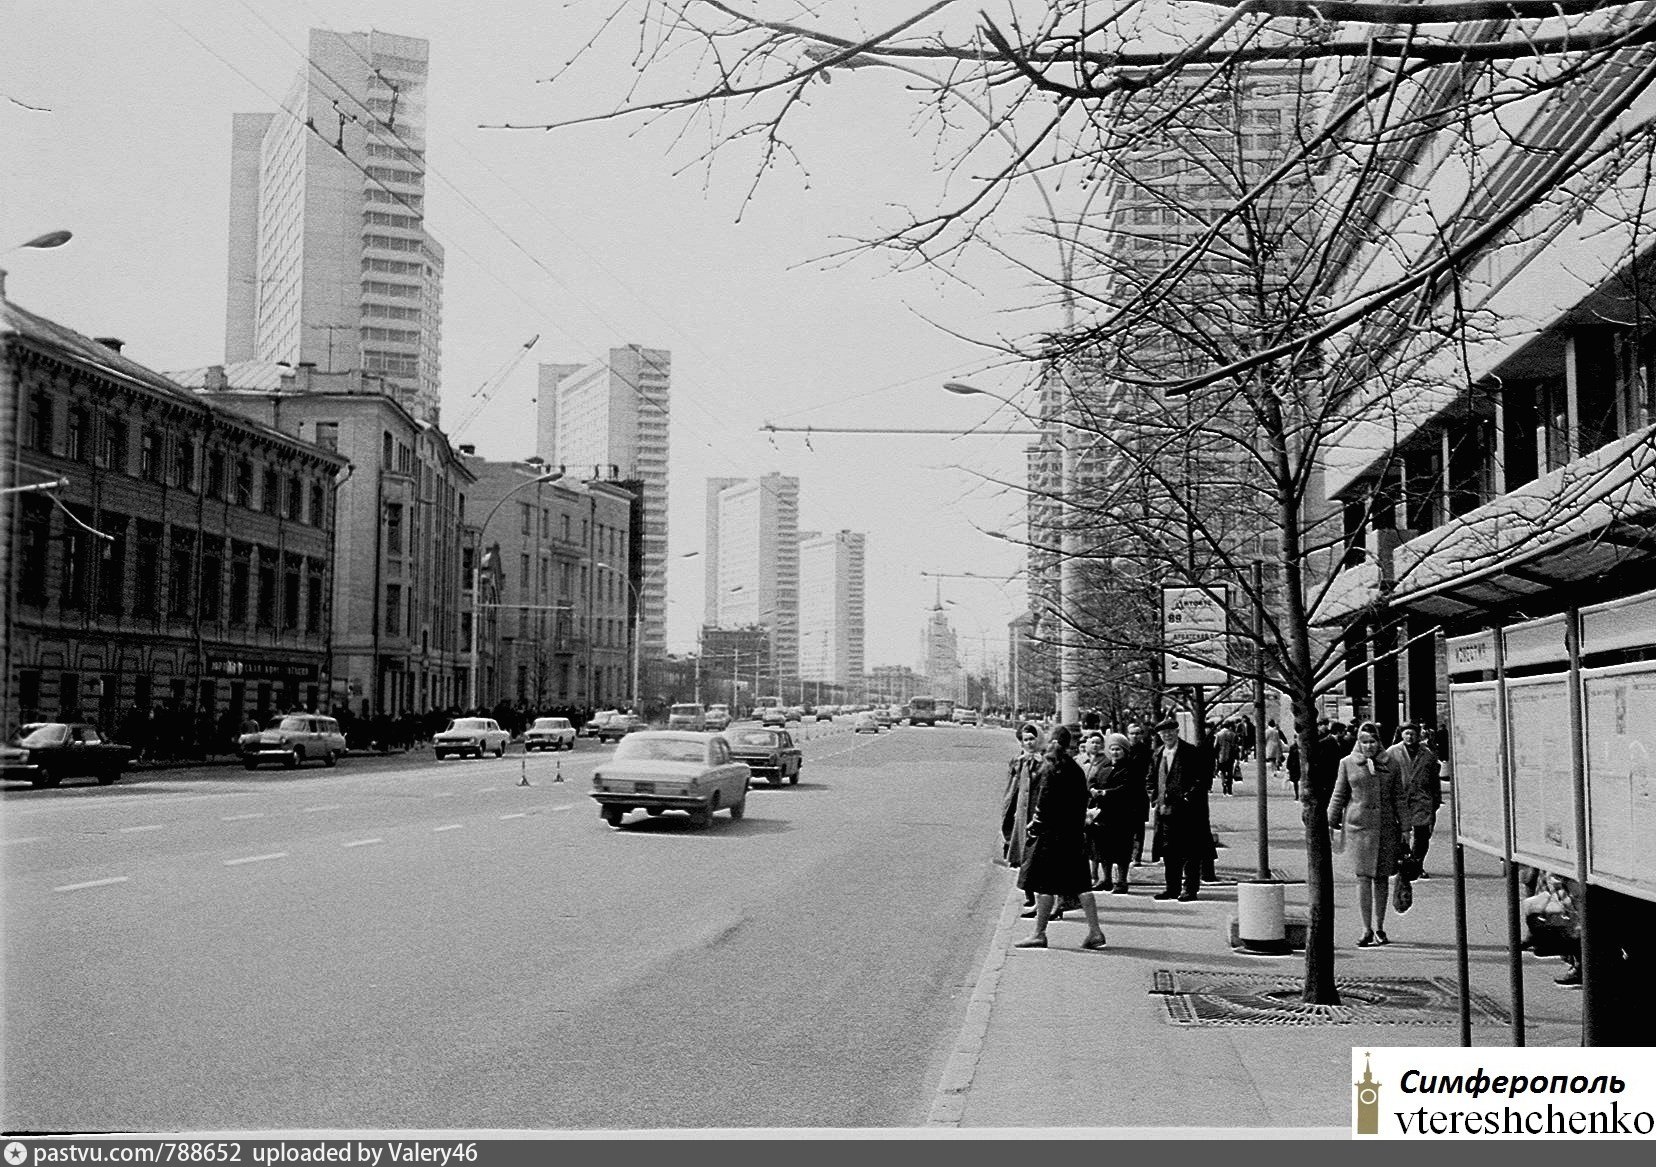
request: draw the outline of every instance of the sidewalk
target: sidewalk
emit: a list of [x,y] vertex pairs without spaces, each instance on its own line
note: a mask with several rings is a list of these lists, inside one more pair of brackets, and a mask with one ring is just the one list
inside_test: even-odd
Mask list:
[[[1253,879],[1257,863],[1255,784],[1251,768],[1233,798],[1210,796],[1211,818],[1221,840],[1216,885],[1205,884],[1196,903],[1152,900],[1163,884],[1160,864],[1135,868],[1131,895],[1097,894],[1107,948],[1084,951],[1085,921],[1075,910],[1050,925],[1046,951],[1009,947],[1032,931],[1011,871],[1002,916],[929,1119],[930,1128],[1053,1128],[1067,1134],[1098,1133],[1164,1137],[1254,1134],[1264,1137],[1347,1137],[1351,1104],[1350,1050],[1370,1046],[1451,1046],[1460,1044],[1450,827],[1446,808],[1441,815],[1413,907],[1403,916],[1388,912],[1386,947],[1362,949],[1354,879],[1335,856],[1335,976],[1354,1023],[1335,1024],[1297,1003],[1305,953],[1280,958],[1234,953],[1229,942],[1238,879]],[[1469,849],[1465,854],[1470,980],[1475,995],[1496,1014],[1473,1007],[1473,1046],[1513,1045],[1504,888],[1497,861]],[[1525,1045],[1579,1045],[1580,993],[1554,984],[1563,963],[1524,956]],[[1268,781],[1269,860],[1275,877],[1285,880],[1289,921],[1305,918],[1305,857],[1298,805],[1279,781]],[[1177,997],[1156,989],[1201,987],[1217,986],[1217,1002]],[[1174,1010],[1189,1021],[1196,1014],[1230,1017],[1224,1024],[1174,1023]],[[1275,1015],[1256,1006],[1284,1005]]]

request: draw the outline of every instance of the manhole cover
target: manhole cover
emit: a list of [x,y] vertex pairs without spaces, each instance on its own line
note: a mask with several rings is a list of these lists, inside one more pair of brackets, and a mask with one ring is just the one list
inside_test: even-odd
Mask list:
[[[1458,989],[1446,977],[1335,977],[1342,1003],[1336,1006],[1306,1004],[1299,1000],[1300,980],[1280,974],[1188,969],[1155,969],[1151,993],[1162,997],[1171,1025],[1353,1025],[1357,1024],[1410,1026],[1458,1024],[1459,1016]],[[1487,995],[1474,990],[1470,1004],[1474,1014],[1494,1023],[1509,1023],[1510,1017],[1502,1006]]]

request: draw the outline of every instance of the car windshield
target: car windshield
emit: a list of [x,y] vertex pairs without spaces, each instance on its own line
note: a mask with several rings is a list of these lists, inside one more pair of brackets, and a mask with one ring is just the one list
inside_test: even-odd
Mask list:
[[534,723],[532,728],[540,730],[553,730],[567,727],[567,720],[560,718],[538,718]]
[[768,747],[774,746],[777,741],[776,735],[768,732],[749,731],[737,734],[732,740],[737,745]]
[[27,748],[64,744],[68,740],[69,726],[58,723],[37,723],[24,725],[12,739],[14,744]]
[[303,732],[309,729],[308,724],[305,718],[294,716],[285,716],[273,720],[269,728],[272,729]]
[[475,718],[463,718],[452,720],[448,727],[448,731],[480,731],[490,728],[489,722],[485,719]]
[[700,707],[692,704],[685,705],[673,705],[670,710],[671,715],[693,716],[701,712]]
[[666,738],[651,738],[631,737],[624,740],[618,748],[615,756],[617,761],[658,761],[702,763],[706,762],[706,744],[701,741]]

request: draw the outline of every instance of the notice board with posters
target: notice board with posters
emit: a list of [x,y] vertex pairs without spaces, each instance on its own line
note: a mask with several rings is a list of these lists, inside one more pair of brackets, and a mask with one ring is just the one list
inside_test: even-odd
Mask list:
[[1508,746],[1511,768],[1513,855],[1519,861],[1551,871],[1572,872],[1576,864],[1575,787],[1573,778],[1568,676],[1563,674],[1507,679]]
[[1583,671],[1583,688],[1589,818],[1588,880],[1646,900],[1656,900],[1656,771],[1651,758],[1656,749],[1656,662],[1649,661]]
[[1450,684],[1449,693],[1449,718],[1454,775],[1449,794],[1454,817],[1456,840],[1461,844],[1500,858],[1507,852],[1507,833],[1503,807],[1498,684],[1493,681]]

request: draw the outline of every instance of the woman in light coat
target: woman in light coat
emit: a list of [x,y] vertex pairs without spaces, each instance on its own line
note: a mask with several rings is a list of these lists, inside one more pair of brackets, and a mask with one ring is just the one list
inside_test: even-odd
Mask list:
[[1366,930],[1356,944],[1363,948],[1390,943],[1384,929],[1390,875],[1395,872],[1398,858],[1409,853],[1409,807],[1406,793],[1395,764],[1381,752],[1379,729],[1373,722],[1361,725],[1351,753],[1341,759],[1327,817],[1332,831],[1344,831],[1344,851],[1357,878],[1359,910]]

